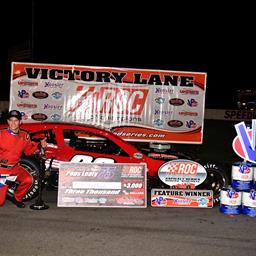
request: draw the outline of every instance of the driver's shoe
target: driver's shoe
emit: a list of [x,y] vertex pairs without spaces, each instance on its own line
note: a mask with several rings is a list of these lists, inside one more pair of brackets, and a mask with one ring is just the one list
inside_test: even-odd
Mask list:
[[22,202],[17,201],[14,196],[7,195],[6,198],[14,204],[19,208],[25,208],[25,204]]

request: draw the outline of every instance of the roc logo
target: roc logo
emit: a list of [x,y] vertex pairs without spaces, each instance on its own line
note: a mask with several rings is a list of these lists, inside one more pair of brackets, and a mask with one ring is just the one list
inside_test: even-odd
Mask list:
[[168,167],[167,173],[173,174],[184,175],[196,175],[198,167],[198,165],[197,163],[193,163],[187,162],[189,163],[184,162],[174,163],[170,162],[170,165]]
[[192,188],[193,187],[197,186],[203,182],[206,178],[207,177],[207,173],[204,167],[198,163],[190,160],[184,159],[179,159],[175,160],[172,160],[163,164],[159,169],[158,171],[158,175],[161,181],[170,186],[173,186],[182,188],[183,185],[187,187],[188,186]]

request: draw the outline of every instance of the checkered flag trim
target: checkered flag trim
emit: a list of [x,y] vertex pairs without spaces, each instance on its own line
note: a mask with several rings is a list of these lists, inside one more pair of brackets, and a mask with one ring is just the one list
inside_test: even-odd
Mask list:
[[170,163],[170,165],[168,167],[168,172],[171,173],[177,173],[179,169],[180,165],[180,163]]

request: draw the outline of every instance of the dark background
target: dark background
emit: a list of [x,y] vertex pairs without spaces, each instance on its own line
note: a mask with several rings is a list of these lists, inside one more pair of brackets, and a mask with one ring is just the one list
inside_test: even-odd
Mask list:
[[190,5],[183,3],[179,5],[158,3],[139,5],[138,2],[122,2],[113,4],[97,2],[93,5],[83,1],[35,1],[10,2],[1,8],[2,12],[1,24],[3,28],[1,52],[1,69],[0,73],[1,91],[0,100],[9,100],[11,61],[23,61],[41,63],[86,65],[99,66],[118,67],[160,69],[184,71],[207,72],[206,108],[226,108],[235,106],[234,99],[236,89],[247,88],[255,88],[255,45],[253,6],[234,5],[225,6],[217,3],[204,5]]

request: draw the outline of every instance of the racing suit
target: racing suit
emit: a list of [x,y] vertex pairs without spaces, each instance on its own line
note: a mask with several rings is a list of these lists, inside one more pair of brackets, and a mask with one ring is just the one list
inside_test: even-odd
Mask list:
[[18,133],[15,133],[8,128],[0,130],[0,174],[6,174],[13,175],[17,176],[16,180],[19,184],[17,188],[14,192],[14,196],[17,201],[22,202],[23,197],[25,196],[27,192],[30,188],[33,182],[33,178],[29,172],[19,164],[20,158],[23,153],[26,155],[32,155],[38,148],[38,143],[31,141],[28,132],[20,129]]

